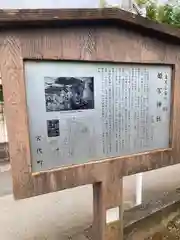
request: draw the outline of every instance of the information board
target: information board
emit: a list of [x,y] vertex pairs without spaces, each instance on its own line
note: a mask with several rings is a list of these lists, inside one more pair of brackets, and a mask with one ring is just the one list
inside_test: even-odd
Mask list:
[[171,84],[172,70],[171,66],[163,65],[159,65],[94,63],[62,61],[57,62],[53,61],[25,61],[25,77],[28,113],[30,138],[32,162],[32,171],[34,172],[76,164],[85,163],[89,161],[103,159],[109,157],[113,157],[169,147],[170,104],[171,100]]

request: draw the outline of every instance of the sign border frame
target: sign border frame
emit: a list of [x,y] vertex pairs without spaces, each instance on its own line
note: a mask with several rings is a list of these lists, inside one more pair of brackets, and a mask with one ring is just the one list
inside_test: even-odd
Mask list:
[[[2,59],[0,63],[4,93],[5,107],[5,113],[7,117],[7,125],[9,140],[10,158],[11,158],[13,181],[13,186],[15,199],[25,198],[56,191],[88,184],[94,184],[98,182],[106,182],[115,175],[114,177],[120,179],[125,176],[137,173],[151,170],[166,166],[172,165],[178,163],[178,160],[173,156],[177,153],[173,150],[176,140],[172,136],[172,147],[165,149],[159,149],[147,152],[120,157],[108,158],[103,160],[95,161],[79,165],[74,165],[31,174],[31,159],[28,122],[24,76],[24,63],[23,61],[28,59],[33,60],[38,59],[35,55],[30,57],[22,54],[22,48],[20,40],[16,37],[10,37],[12,36],[6,38],[1,48],[1,53]],[[52,59],[42,55],[41,60],[50,60]],[[170,129],[172,134],[173,119],[171,114],[171,125]],[[58,58],[55,60],[68,60],[64,59]],[[113,62],[108,60],[100,62]],[[174,98],[174,94],[172,94],[172,103]],[[153,63],[154,65],[163,63]],[[119,64],[123,62],[115,62]],[[13,122],[15,118],[17,122]],[[110,203],[107,205],[115,205]],[[74,58],[74,61],[79,60]],[[11,91],[8,87],[11,86]],[[136,64],[138,62],[132,62]]]

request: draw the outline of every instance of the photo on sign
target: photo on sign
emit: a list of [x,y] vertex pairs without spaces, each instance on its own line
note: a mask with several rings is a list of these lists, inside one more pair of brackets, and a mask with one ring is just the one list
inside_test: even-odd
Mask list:
[[51,77],[45,77],[44,79],[45,85],[44,83],[45,90],[46,110],[47,112],[60,111],[81,110],[90,109],[94,109],[94,78],[92,77],[59,77],[55,78]]
[[60,136],[59,122],[60,121],[56,119],[54,120],[47,120],[47,131],[48,137],[55,137]]

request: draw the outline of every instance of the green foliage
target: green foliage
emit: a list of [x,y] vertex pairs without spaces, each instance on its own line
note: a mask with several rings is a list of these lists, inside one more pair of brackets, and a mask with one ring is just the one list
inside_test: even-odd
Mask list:
[[153,2],[152,2],[146,6],[147,16],[149,19],[153,20],[157,20],[158,10],[155,3]]
[[143,5],[147,3],[147,0],[136,0],[136,2],[139,6]]
[[174,14],[173,7],[170,5],[166,4],[166,5],[158,7],[158,11],[157,20],[163,23],[172,24],[174,24],[174,22],[173,18]]
[[100,8],[104,8],[105,7],[107,3],[106,4],[106,0],[99,0],[99,6]]
[[146,6],[147,16],[150,20],[153,20],[162,23],[170,24],[176,26],[176,27],[180,27],[180,6],[175,6],[171,4],[159,5],[158,6],[157,1],[153,0],[136,0],[136,1],[139,6],[144,5]]
[[180,7],[174,9],[173,20],[173,24],[178,27],[180,27]]

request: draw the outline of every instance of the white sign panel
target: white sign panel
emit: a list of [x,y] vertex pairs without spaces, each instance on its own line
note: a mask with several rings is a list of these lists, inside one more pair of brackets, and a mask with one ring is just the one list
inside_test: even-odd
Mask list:
[[25,61],[25,76],[31,147],[32,161],[32,166],[33,172],[64,166],[83,163],[94,160],[136,153],[163,148],[169,147],[170,100],[171,96],[171,80],[172,70],[170,66],[156,65],[113,64],[105,63],[63,62],[45,62],[41,61],[37,62]]

